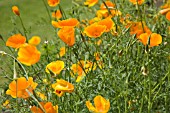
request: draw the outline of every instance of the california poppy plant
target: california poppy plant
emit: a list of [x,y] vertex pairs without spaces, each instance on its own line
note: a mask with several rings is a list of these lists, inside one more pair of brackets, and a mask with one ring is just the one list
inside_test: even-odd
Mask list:
[[74,88],[73,84],[70,83],[62,79],[58,79],[56,80],[57,82],[53,84],[52,83],[52,87],[55,91],[54,90],[55,94],[57,94],[59,97],[62,96],[64,92],[68,92],[69,93],[73,92]]
[[9,85],[9,88],[6,92],[7,95],[10,95],[14,98],[28,98],[29,96],[28,92],[27,94],[26,88],[31,94],[32,92],[36,87],[38,84],[34,82],[33,83],[33,78],[31,77],[29,77],[27,81],[25,77],[21,77],[19,78],[15,81],[16,80],[12,81]]
[[28,66],[30,66],[38,62],[40,58],[41,53],[39,52],[35,46],[28,44],[24,44],[23,46],[19,48],[18,55],[17,59],[22,63]]
[[131,3],[141,5],[143,3],[144,3],[145,0],[129,0]]
[[59,75],[57,74],[61,74],[59,73],[63,70],[64,66],[64,62],[62,61],[61,61],[57,60],[59,61],[54,61],[50,63],[46,66],[46,72],[49,73],[50,73],[50,71],[53,73]]
[[77,64],[72,64],[71,69],[72,70],[71,75],[73,76],[77,75],[76,82],[80,82],[83,78],[85,75],[83,68],[84,68],[84,61],[81,61]]
[[109,32],[110,30],[114,28],[115,25],[111,18],[107,18],[105,19],[104,19],[98,22],[99,25],[103,25],[107,27],[106,28],[105,32]]
[[[58,113],[58,106],[56,105],[57,106],[52,106],[54,105],[50,102],[45,102],[47,103],[41,102],[40,101],[41,106],[42,106],[46,113]],[[31,112],[34,113],[43,113],[43,111],[39,108],[35,106],[32,106],[31,108]]]
[[98,1],[99,0],[86,0],[84,3],[84,5],[88,5],[90,7],[94,6]]
[[[150,47],[157,46],[162,43],[162,36],[160,34],[154,33],[153,33],[150,35],[146,33],[144,33],[140,35],[139,39],[144,45],[148,44]],[[149,41],[149,45],[148,43]]]
[[108,112],[110,108],[110,104],[109,100],[107,100],[101,96],[99,95],[95,97],[94,100],[94,105],[96,106],[91,105],[93,104],[89,102],[91,101],[86,101],[86,105],[89,110],[90,111],[96,113],[107,113]]
[[74,31],[75,31],[73,27],[69,27],[67,26],[62,28],[57,32],[59,33],[57,33],[60,39],[69,46],[73,46],[75,42]]
[[37,46],[35,45],[37,45],[41,42],[41,38],[38,36],[33,36],[28,42],[29,44]]
[[70,18],[70,19],[60,21],[56,22],[57,21],[52,21],[52,25],[57,28],[62,28],[66,26],[74,27],[78,25],[79,23],[79,21],[78,20],[74,18]]
[[6,46],[8,46],[14,48],[18,48],[22,46],[26,41],[26,38],[20,34],[16,34],[8,38],[6,42]]
[[94,38],[100,37],[105,31],[106,30],[106,26],[104,25],[100,25],[96,23],[93,23],[95,24],[90,24],[92,25],[88,26],[84,29],[84,33],[89,37]]
[[[145,22],[131,22],[130,31],[131,36],[132,35],[136,34],[137,39],[142,33],[146,33],[151,34],[152,33],[150,29],[146,26]],[[127,27],[128,27],[128,26],[127,25]]]
[[49,6],[53,7],[57,6],[60,2],[60,0],[48,0],[48,2]]
[[13,6],[12,9],[13,13],[18,16],[20,16],[20,14],[19,10],[17,6]]

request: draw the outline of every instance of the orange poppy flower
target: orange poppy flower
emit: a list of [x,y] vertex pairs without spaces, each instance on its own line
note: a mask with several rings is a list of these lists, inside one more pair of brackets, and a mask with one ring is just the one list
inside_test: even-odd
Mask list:
[[[77,74],[76,82],[79,82],[84,78],[85,74],[83,70],[84,66],[84,61],[81,61],[77,64],[72,64],[71,68],[72,72],[71,74],[72,76],[76,75]],[[81,63],[80,64],[80,62],[81,62]],[[73,74],[74,74],[75,75],[73,75]]]
[[60,2],[60,0],[48,0],[48,2],[49,6],[53,7],[57,6]]
[[[144,33],[140,35],[139,40],[145,45],[149,42],[151,43],[149,45],[150,47],[157,46],[162,43],[162,36],[160,34],[154,33],[153,33],[150,35],[146,33]],[[150,36],[150,42],[149,40],[148,42],[149,38]]]
[[13,6],[12,9],[13,13],[16,15],[20,16],[20,14],[19,10],[17,6]]
[[19,48],[18,55],[17,59],[22,63],[28,66],[30,66],[38,62],[40,58],[40,54],[41,54],[37,49],[35,46],[28,44],[27,44],[23,45],[23,46]]
[[52,88],[56,91],[54,91],[56,95],[57,94],[59,97],[62,96],[64,92],[68,92],[69,93],[73,92],[74,88],[73,84],[70,83],[62,79],[57,79],[57,83],[52,84]]
[[143,2],[144,3],[145,0],[129,0],[130,2],[134,4],[139,4],[140,6]]
[[74,27],[78,25],[79,23],[79,21],[78,20],[74,18],[70,18],[70,19],[60,21],[56,22],[57,21],[52,21],[52,25],[57,28],[62,28],[66,26]]
[[[142,33],[146,33],[151,34],[152,33],[150,29],[148,28],[144,22],[140,23],[142,22],[132,22],[131,25],[130,29],[130,33],[131,35],[136,34],[137,39]],[[143,25],[142,26],[142,24],[143,24]]]
[[57,32],[59,33],[57,33],[60,39],[69,46],[73,46],[75,42],[74,31],[75,31],[73,27],[66,27],[68,26],[62,28]]
[[157,46],[162,43],[162,36],[161,35],[156,33],[152,33],[150,37],[150,47]]
[[66,52],[66,48],[65,47],[61,47],[60,50],[59,54],[61,58],[63,56],[64,56]]
[[62,18],[62,15],[60,10],[56,10],[58,11],[52,12],[52,17],[58,19]]
[[91,37],[95,38],[99,37],[105,32],[106,28],[106,26],[100,25],[97,24],[97,23],[93,23],[95,24],[90,24],[92,25],[88,26],[84,29],[84,33],[89,37]]
[[167,20],[169,20],[170,22],[170,10],[167,14],[166,12],[166,16]]
[[93,104],[89,102],[91,101],[86,101],[86,105],[90,112],[99,113],[107,113],[108,112],[110,108],[110,104],[109,100],[107,100],[101,96],[99,95],[94,98],[94,103],[95,107],[92,105]]
[[[107,7],[110,9],[113,9],[115,7],[115,4],[110,1],[105,1],[105,4],[103,2],[100,7],[101,10],[103,10],[103,9],[107,9]],[[105,5],[106,4],[106,6]],[[106,7],[107,6],[107,7]]]
[[41,42],[41,38],[38,36],[33,36],[28,42],[29,44],[37,46],[35,45],[37,45]]
[[92,61],[86,61],[86,62],[82,60],[80,61],[76,64],[72,64],[71,68],[72,72],[71,74],[72,76],[77,75],[76,82],[80,82],[85,76],[85,72],[88,73],[92,70],[92,67],[94,71],[95,70],[97,66],[96,63],[90,62]]
[[14,48],[18,48],[22,46],[20,45],[22,45],[26,42],[26,38],[20,34],[16,34],[8,38],[7,43],[6,41],[6,46],[7,46]]
[[88,7],[91,7],[95,5],[98,1],[99,0],[86,0],[86,2],[84,2],[84,5],[88,5]]
[[105,32],[109,32],[110,30],[114,28],[115,25],[111,18],[107,18],[105,19],[104,19],[98,22],[99,25],[103,25],[107,27],[106,28]]
[[[53,106],[51,102],[43,103],[45,102],[40,102],[40,103],[44,109],[46,113],[58,113],[58,106],[56,105],[57,106]],[[35,106],[32,106],[31,108],[31,112],[34,113],[43,113],[43,111],[39,108]]]
[[52,73],[59,75],[57,74],[61,74],[60,73],[64,68],[64,62],[62,61],[58,61],[60,60],[49,63],[46,67],[46,72],[49,73],[51,72],[49,71],[54,72]]
[[28,78],[28,82],[25,77],[21,77],[19,78],[15,81],[16,80],[12,81],[9,85],[9,88],[6,92],[7,95],[10,95],[14,98],[28,98],[29,96],[29,95],[26,91],[26,89],[29,90],[30,93],[32,93],[32,92],[36,87],[38,84],[34,82],[33,83],[33,78],[31,77]]

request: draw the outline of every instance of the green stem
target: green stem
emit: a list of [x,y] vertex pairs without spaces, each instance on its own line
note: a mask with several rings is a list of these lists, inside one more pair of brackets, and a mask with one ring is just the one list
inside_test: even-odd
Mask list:
[[19,61],[13,56],[3,51],[0,51],[0,53],[8,56],[12,58],[16,61],[17,61],[17,62],[21,67],[25,74],[24,75],[28,81],[28,75],[24,67],[20,62],[21,61]]
[[47,5],[44,0],[42,0],[45,7],[50,20],[50,23],[52,19],[51,18],[50,12],[47,6]]
[[24,31],[24,35],[25,35],[27,41],[28,41],[27,32],[22,20],[20,16],[19,17],[19,18],[21,22],[22,27]]

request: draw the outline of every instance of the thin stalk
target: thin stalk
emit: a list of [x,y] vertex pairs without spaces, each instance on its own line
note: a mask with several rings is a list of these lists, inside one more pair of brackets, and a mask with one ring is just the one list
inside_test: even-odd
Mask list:
[[3,54],[8,56],[12,58],[16,61],[17,61],[17,62],[21,67],[25,74],[24,75],[28,81],[28,75],[24,67],[20,62],[21,61],[19,61],[13,56],[3,51],[0,51],[0,54]]
[[21,22],[22,27],[24,31],[24,35],[25,35],[27,41],[28,41],[27,32],[22,20],[20,16],[19,17],[19,18]]
[[47,5],[44,0],[42,0],[45,7],[50,20],[50,23],[52,19],[51,18],[50,12],[47,6]]

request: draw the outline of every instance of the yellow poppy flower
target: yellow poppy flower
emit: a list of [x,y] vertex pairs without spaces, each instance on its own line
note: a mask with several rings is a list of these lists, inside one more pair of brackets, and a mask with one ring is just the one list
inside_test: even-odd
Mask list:
[[64,68],[64,63],[65,62],[61,61],[57,60],[59,61],[54,61],[50,63],[46,66],[46,72],[49,73],[51,72],[49,71],[54,72],[52,73],[59,75],[57,74],[61,74],[60,73]]
[[93,104],[89,102],[91,101],[86,101],[86,105],[89,110],[90,111],[96,113],[107,113],[108,112],[110,108],[110,104],[109,100],[107,100],[101,96],[99,95],[94,98],[94,103],[95,107],[92,105]]

